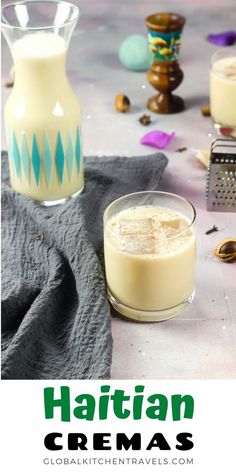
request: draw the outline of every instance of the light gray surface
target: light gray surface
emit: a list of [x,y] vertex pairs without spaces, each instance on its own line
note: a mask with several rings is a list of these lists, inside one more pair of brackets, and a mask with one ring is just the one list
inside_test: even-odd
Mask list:
[[[207,34],[235,29],[236,19],[235,0],[227,0],[222,4],[222,0],[168,1],[163,2],[132,0],[109,1],[105,0],[81,0],[76,2],[81,8],[81,17],[70,45],[68,66],[71,82],[80,98],[84,110],[83,129],[84,155],[139,155],[150,152],[150,148],[140,145],[139,140],[145,132],[157,129],[168,132],[175,131],[176,137],[167,149],[166,154],[170,161],[162,183],[162,189],[179,194],[191,200],[197,209],[198,237],[197,290],[194,303],[182,316],[162,323],[148,325],[129,323],[116,317],[112,322],[114,342],[112,374],[114,378],[236,378],[236,264],[224,264],[215,260],[212,254],[215,244],[223,238],[236,235],[236,218],[234,213],[210,213],[206,211],[205,196],[205,170],[194,156],[194,150],[208,147],[213,137],[210,119],[201,117],[200,107],[208,102],[208,78],[210,57],[217,48],[205,40]],[[117,56],[118,48],[123,38],[130,34],[145,33],[144,17],[158,10],[171,10],[185,15],[187,21],[184,30],[180,62],[186,77],[177,92],[185,99],[186,111],[179,115],[165,116],[152,115],[153,124],[147,128],[138,123],[138,117],[146,111],[146,99],[154,93],[147,81],[145,73],[130,72],[122,67]],[[125,115],[116,112],[113,105],[115,94],[124,92],[129,96],[133,105],[130,113]],[[4,42],[3,47],[3,77],[7,80],[10,63],[9,55]],[[221,230],[207,237],[204,232],[215,223]],[[176,153],[176,149],[183,146],[188,148],[184,153]],[[3,104],[10,91],[3,89]]]

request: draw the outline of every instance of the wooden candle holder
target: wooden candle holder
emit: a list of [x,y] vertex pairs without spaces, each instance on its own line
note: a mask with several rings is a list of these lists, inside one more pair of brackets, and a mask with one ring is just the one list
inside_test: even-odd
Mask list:
[[185,22],[185,18],[179,15],[172,13],[157,13],[147,17],[145,21],[148,31],[149,47],[154,56],[153,64],[147,73],[147,77],[150,83],[159,93],[148,100],[147,107],[153,112],[163,114],[177,113],[184,109],[184,102],[182,98],[171,93],[179,86],[183,79],[183,73],[179,66],[178,61],[182,30]]

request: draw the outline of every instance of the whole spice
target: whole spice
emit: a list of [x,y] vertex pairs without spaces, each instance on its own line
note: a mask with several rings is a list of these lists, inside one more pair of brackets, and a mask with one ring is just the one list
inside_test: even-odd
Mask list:
[[14,81],[8,81],[6,82],[5,82],[4,86],[7,88],[12,88],[14,85]]
[[139,122],[145,126],[149,125],[151,123],[151,119],[149,115],[143,114],[145,115],[143,115],[139,118]]
[[131,103],[130,102],[129,98],[125,95],[120,94],[115,97],[115,107],[118,112],[127,112],[130,108]]
[[176,151],[177,152],[181,153],[182,152],[186,151],[187,149],[187,147],[179,147],[181,148],[177,148]]
[[201,111],[202,115],[206,117],[211,116],[210,108],[208,105],[206,106],[201,107]]
[[204,233],[207,235],[212,234],[210,233],[217,232],[219,230],[217,226],[215,225],[213,225],[213,227]]
[[221,260],[225,262],[236,260],[236,239],[234,238],[229,238],[223,240],[215,247],[214,254],[217,257]]

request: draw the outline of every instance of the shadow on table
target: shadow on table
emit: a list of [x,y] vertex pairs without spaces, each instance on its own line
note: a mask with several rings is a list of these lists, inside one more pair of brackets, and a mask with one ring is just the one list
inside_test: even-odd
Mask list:
[[184,99],[185,103],[185,106],[186,110],[187,110],[191,108],[206,106],[209,104],[209,96],[207,95],[199,95],[195,96],[191,96]]

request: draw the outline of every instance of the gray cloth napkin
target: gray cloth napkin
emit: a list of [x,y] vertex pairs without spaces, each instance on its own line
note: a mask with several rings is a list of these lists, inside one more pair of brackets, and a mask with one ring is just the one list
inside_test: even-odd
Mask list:
[[103,269],[103,256],[102,215],[105,208],[111,201],[127,193],[148,189],[157,189],[159,181],[167,164],[167,158],[159,153],[148,156],[131,158],[119,157],[89,157],[85,159],[85,177],[86,185],[83,194],[57,207],[45,208],[11,189],[8,182],[8,169],[7,154],[2,152],[2,344],[2,379],[109,379],[112,351],[112,342],[109,305],[106,294]]

